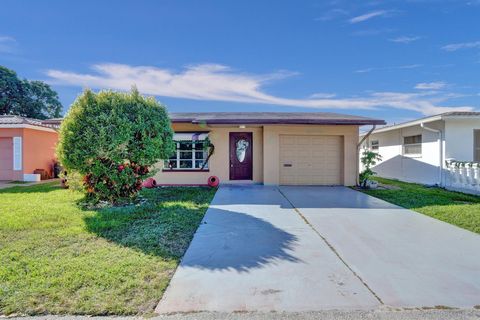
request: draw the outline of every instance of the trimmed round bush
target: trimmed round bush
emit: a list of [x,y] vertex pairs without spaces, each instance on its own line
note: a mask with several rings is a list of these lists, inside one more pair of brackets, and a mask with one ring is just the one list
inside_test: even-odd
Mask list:
[[142,181],[153,174],[151,167],[160,160],[169,158],[175,149],[172,139],[173,133],[168,115],[165,108],[152,97],[142,97],[135,88],[129,93],[123,93],[108,91],[102,91],[97,94],[87,89],[78,97],[71,107],[61,125],[59,143],[57,147],[57,156],[67,172],[78,172],[83,178],[83,186],[88,198],[95,201],[104,200],[115,203],[121,200],[134,197],[141,188]]

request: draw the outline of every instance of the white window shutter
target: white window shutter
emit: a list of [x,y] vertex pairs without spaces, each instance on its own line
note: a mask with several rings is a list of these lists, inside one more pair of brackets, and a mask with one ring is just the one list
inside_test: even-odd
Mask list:
[[13,169],[19,171],[17,170],[22,170],[22,137],[13,137]]

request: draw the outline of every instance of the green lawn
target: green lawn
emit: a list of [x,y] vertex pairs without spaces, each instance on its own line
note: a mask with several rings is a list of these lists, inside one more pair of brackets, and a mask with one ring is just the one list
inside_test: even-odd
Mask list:
[[455,225],[480,234],[480,197],[456,192],[447,191],[441,188],[427,187],[421,185],[380,178],[374,178],[380,183],[394,188],[389,190],[385,190],[381,188],[374,190],[361,190],[365,193],[392,203],[421,213]]
[[76,204],[82,195],[58,187],[58,182],[28,187],[16,187],[0,190],[0,314],[103,314],[147,314],[154,310],[203,216],[214,194],[215,189],[199,188],[168,188],[142,191],[143,196],[150,200],[145,204],[135,207],[94,210],[83,210]]

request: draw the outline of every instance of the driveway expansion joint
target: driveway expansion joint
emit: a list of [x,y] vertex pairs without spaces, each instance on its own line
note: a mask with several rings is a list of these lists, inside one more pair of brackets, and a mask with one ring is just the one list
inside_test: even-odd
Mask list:
[[347,268],[363,285],[378,301],[381,305],[385,305],[381,298],[378,295],[362,278],[358,273],[353,270],[350,266],[342,257],[331,243],[316,229],[288,198],[282,191],[281,189],[277,187],[278,192],[285,198],[294,210],[307,225],[319,236],[330,249]]

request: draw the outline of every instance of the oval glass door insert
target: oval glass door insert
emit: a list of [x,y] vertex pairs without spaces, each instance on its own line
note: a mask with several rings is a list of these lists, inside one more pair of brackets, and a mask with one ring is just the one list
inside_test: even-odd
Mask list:
[[236,142],[236,154],[238,161],[242,163],[245,159],[246,153],[246,151],[249,146],[249,142],[243,139],[241,139]]

